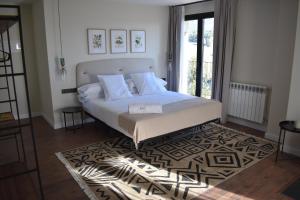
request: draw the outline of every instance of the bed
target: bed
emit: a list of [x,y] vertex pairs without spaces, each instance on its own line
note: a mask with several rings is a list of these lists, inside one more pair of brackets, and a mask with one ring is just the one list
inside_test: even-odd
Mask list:
[[[221,103],[216,101],[168,91],[160,94],[146,95],[142,96],[136,95],[130,98],[112,101],[106,101],[101,98],[91,100],[81,104],[86,113],[94,118],[103,122],[114,129],[133,139],[136,146],[141,142],[145,140],[190,127],[203,124],[210,121],[221,119]],[[79,63],[76,70],[77,82],[77,87],[98,81],[96,76],[100,74],[104,75],[113,74],[124,74],[125,78],[130,73],[154,71],[153,60],[146,58],[128,58],[126,59],[108,59]],[[128,114],[128,105],[134,103],[152,103],[154,102],[162,104],[164,113],[160,114]]]

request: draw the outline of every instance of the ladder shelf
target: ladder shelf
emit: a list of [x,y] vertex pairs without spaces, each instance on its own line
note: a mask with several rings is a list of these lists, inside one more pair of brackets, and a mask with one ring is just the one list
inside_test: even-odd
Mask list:
[[[1,96],[0,105],[1,107],[9,110],[0,111],[0,141],[13,140],[15,144],[8,147],[16,151],[18,156],[17,165],[19,170],[9,170],[9,173],[2,169],[9,169],[12,162],[1,164],[0,165],[0,181],[28,174],[35,173],[37,174],[37,182],[39,186],[40,195],[40,199],[44,199],[44,195],[42,185],[37,153],[36,142],[32,120],[31,108],[30,103],[26,71],[24,51],[23,45],[22,26],[20,6],[0,5],[0,8],[13,9],[18,14],[14,15],[0,15],[0,88]],[[21,64],[22,72],[14,73],[14,62],[13,64],[10,36],[10,27],[15,25],[18,25],[21,47]],[[21,119],[20,114],[19,101],[16,88],[17,88],[17,83],[15,79],[18,76],[23,78],[26,100],[20,100],[22,101],[26,101],[26,105],[28,112],[28,119]],[[27,163],[28,152],[32,154],[33,162]],[[24,141],[25,133],[30,136]],[[5,99],[2,94],[6,94]],[[30,144],[26,141],[30,139]],[[26,131],[22,130],[26,127]]]

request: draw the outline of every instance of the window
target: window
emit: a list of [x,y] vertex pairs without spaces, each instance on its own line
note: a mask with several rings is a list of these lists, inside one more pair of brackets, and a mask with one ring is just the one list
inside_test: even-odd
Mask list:
[[185,28],[184,32],[183,55],[183,68],[181,72],[182,76],[181,92],[187,93],[192,95],[199,96],[211,99],[212,95],[213,68],[213,43],[214,21],[214,13],[202,13],[204,14],[189,15],[185,16]]

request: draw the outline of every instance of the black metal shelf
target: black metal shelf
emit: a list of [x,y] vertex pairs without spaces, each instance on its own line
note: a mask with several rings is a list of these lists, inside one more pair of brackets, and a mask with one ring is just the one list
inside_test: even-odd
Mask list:
[[11,67],[12,67],[12,65],[8,65],[4,66],[5,65],[0,65],[0,68]]
[[[14,140],[15,142],[16,149],[18,157],[18,159],[19,160],[8,163],[0,165],[2,167],[8,164],[18,162],[25,162],[26,160],[26,154],[24,150],[24,144],[23,139],[21,140],[21,144],[23,155],[22,153],[23,159],[21,159],[21,154],[18,140],[18,136],[22,138],[22,130],[18,126],[18,128],[8,130],[0,131],[0,141]],[[1,178],[1,174],[0,176]]]
[[[26,72],[24,48],[21,49],[22,72],[18,73],[14,73],[14,65],[12,57],[10,38],[10,27],[15,24],[17,24],[19,29],[21,46],[24,47],[23,41],[22,24],[20,6],[0,5],[0,8],[13,9],[17,10],[17,15],[15,16],[0,15],[0,55],[2,55],[2,59],[0,59],[0,65],[1,71],[0,78],[4,78],[6,81],[5,85],[0,86],[0,90],[7,90],[7,99],[0,101],[0,104],[9,104],[9,112],[1,113],[0,130],[0,140],[9,140],[7,139],[15,140],[15,148],[18,154],[18,163],[21,168],[15,169],[10,169],[10,163],[5,163],[3,166],[5,170],[0,169],[0,181],[7,179],[32,173],[37,173],[37,183],[39,184],[39,188],[41,199],[44,199],[44,195],[42,185],[39,167],[34,131],[32,121],[31,110],[28,87]],[[26,120],[20,118],[18,99],[16,88],[16,83],[15,76],[20,76],[24,77],[24,82],[27,107],[29,118]],[[33,155],[34,159],[34,165],[29,169],[27,166],[26,153],[29,153],[25,149],[23,137],[23,128],[27,127],[26,132],[30,131],[30,138],[26,138],[27,145],[30,145],[30,151]],[[19,145],[19,138],[21,142],[23,155],[23,160],[21,160]],[[13,80],[10,85],[9,80]],[[31,139],[32,143],[27,140]],[[10,148],[14,148],[12,144]],[[5,47],[9,48],[7,51]],[[4,35],[6,36],[4,41]]]
[[12,135],[10,134],[14,134],[20,132],[20,127],[16,127],[14,128],[8,129],[4,129],[0,130],[0,137],[7,136]]
[[26,122],[22,122],[24,121],[22,120],[21,119],[19,123],[18,120],[13,120],[15,121],[11,121],[4,123],[1,122],[0,125],[0,134],[1,136],[1,132],[5,130],[15,129],[17,128],[21,128],[30,127],[31,125],[31,123],[27,121]]
[[6,77],[19,76],[23,76],[26,74],[22,73],[12,73],[8,74],[0,74],[0,77]]
[[4,103],[16,102],[16,99],[9,99],[11,100],[6,100],[0,101],[0,105],[2,103]]
[[4,176],[0,176],[0,181],[3,180],[8,179],[14,177],[25,175],[30,173],[38,171],[37,170],[37,168],[32,168],[34,169],[29,169],[16,173],[13,174],[13,173],[9,175]]

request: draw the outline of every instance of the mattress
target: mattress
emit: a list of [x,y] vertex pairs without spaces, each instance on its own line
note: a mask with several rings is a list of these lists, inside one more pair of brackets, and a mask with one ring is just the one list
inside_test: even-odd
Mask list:
[[[119,117],[123,114],[128,112],[128,104],[136,104],[140,103],[144,104],[149,103],[159,103],[163,105],[163,107],[169,105],[176,103],[184,102],[188,100],[196,99],[204,103],[215,103],[218,108],[214,108],[213,115],[207,115],[210,108],[206,108],[205,113],[199,113],[199,115],[204,116],[201,120],[201,123],[215,119],[221,117],[221,108],[220,103],[202,98],[192,96],[174,92],[169,91],[159,94],[139,96],[134,96],[130,98],[112,101],[106,101],[103,99],[97,98],[99,99],[92,99],[85,103],[83,105],[84,110],[93,116],[105,123],[109,126],[134,139],[135,144],[143,140],[151,137],[147,136],[147,138],[140,138],[139,140],[135,140],[137,138],[133,134],[122,128],[119,123]],[[158,132],[153,135],[158,136]],[[187,128],[186,126],[181,128]],[[209,117],[205,117],[206,115]],[[161,134],[165,134],[165,132]]]
[[131,98],[124,99],[112,101],[106,101],[102,98],[92,99],[87,102],[82,104],[85,111],[108,125],[113,128],[121,132],[129,137],[131,137],[129,133],[125,130],[120,127],[118,120],[120,114],[123,113],[128,112],[128,105],[132,103],[159,103],[163,105],[180,101],[188,99],[195,98],[194,96],[187,95],[169,91],[161,94],[148,95],[140,96],[136,95]]

